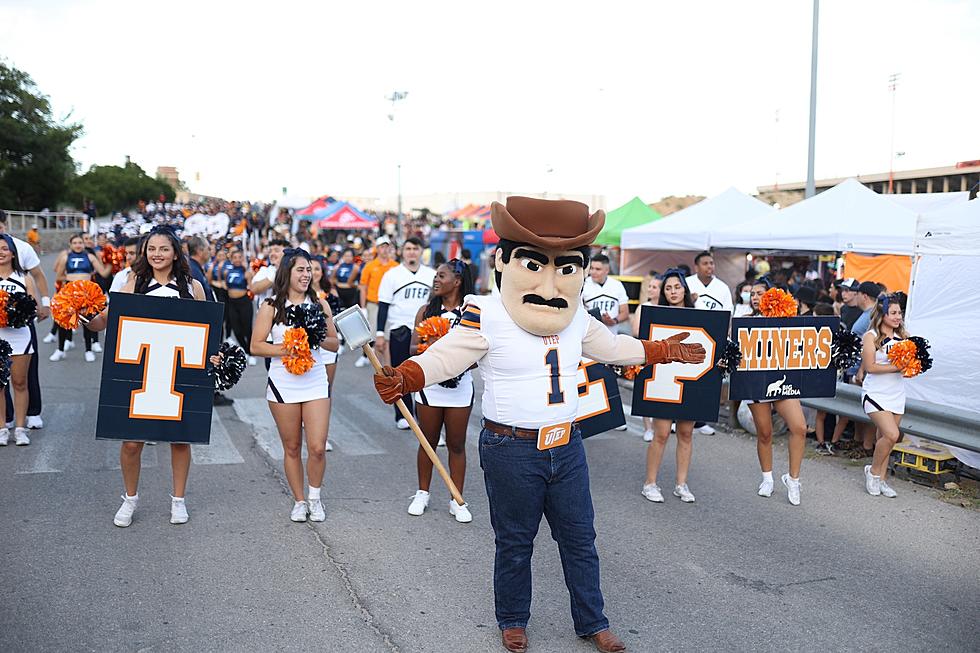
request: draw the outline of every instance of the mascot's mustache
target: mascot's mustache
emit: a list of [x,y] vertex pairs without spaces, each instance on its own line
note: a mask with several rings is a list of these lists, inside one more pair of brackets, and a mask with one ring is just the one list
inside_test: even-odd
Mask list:
[[523,303],[535,304],[547,306],[560,309],[568,308],[568,304],[565,299],[558,297],[547,300],[540,296],[535,294],[528,294],[523,297]]

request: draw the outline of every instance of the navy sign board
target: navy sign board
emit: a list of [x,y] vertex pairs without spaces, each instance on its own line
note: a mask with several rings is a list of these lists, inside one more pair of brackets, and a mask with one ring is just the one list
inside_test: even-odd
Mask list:
[[837,369],[831,366],[833,335],[839,327],[839,318],[831,316],[784,318],[735,318],[732,326],[733,340],[739,344],[742,356],[738,369],[732,372],[730,380],[730,399],[735,400],[751,400],[832,397],[836,394]]
[[213,380],[206,373],[210,355],[217,352],[220,343],[223,305],[219,303],[112,292],[109,310],[96,431],[97,439],[148,441],[202,444],[209,444],[214,388]]
[[682,332],[690,332],[684,343],[700,343],[706,351],[705,361],[699,364],[668,363],[645,367],[634,379],[632,415],[658,418],[692,420],[709,422],[718,420],[722,377],[721,370],[715,365],[727,341],[730,313],[725,311],[657,306],[642,306],[639,332],[642,339],[661,340]]
[[576,420],[580,428],[582,439],[619,427],[626,423],[616,374],[607,366],[592,360],[585,359],[580,362],[578,370],[578,412]]

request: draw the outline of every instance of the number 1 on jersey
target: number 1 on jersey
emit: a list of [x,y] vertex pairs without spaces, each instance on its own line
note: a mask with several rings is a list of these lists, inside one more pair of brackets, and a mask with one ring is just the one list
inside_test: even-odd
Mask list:
[[548,405],[562,404],[565,400],[560,383],[559,357],[557,348],[550,348],[546,354],[545,359],[545,363],[550,369],[550,391],[548,395]]

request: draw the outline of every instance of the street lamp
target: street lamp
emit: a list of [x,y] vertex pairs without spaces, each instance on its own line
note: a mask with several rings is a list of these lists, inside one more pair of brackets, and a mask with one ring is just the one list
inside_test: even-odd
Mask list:
[[[401,186],[401,163],[397,163],[397,208],[398,218],[397,227],[398,237],[401,239],[403,235],[402,195]],[[408,91],[394,91],[385,99],[391,102],[391,110],[387,117],[393,124],[395,116],[395,106],[397,102],[407,98]]]

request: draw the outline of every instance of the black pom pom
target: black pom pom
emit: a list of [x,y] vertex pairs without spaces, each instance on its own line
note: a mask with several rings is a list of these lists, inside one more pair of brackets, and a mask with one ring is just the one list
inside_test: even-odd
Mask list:
[[291,306],[286,309],[286,326],[303,328],[306,332],[310,348],[315,350],[326,337],[327,333],[326,317],[320,305],[316,304],[302,304]]
[[742,354],[739,345],[734,341],[728,338],[722,356],[718,362],[724,369],[724,374],[729,375],[738,368],[741,362]]
[[928,340],[922,337],[916,336],[912,336],[908,339],[916,345],[916,358],[920,361],[922,374],[932,367],[933,362],[929,351],[930,347]]
[[9,383],[11,371],[12,353],[12,347],[6,340],[0,340],[0,387],[6,387]]
[[7,314],[7,323],[10,328],[21,328],[29,325],[35,318],[37,311],[37,305],[36,301],[30,294],[24,293],[14,293],[9,296],[6,308]]
[[831,351],[832,355],[831,362],[832,366],[840,370],[845,370],[850,368],[860,362],[862,354],[862,347],[861,338],[856,334],[852,332],[842,324],[833,337]]
[[439,383],[440,386],[451,389],[458,387],[460,382],[463,375],[461,374],[455,377]]
[[241,378],[246,366],[247,358],[243,349],[239,346],[224,342],[219,346],[218,354],[222,356],[221,364],[211,367],[207,373],[214,378],[216,391],[222,391],[227,390],[234,386]]

